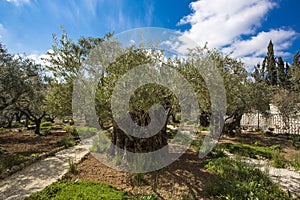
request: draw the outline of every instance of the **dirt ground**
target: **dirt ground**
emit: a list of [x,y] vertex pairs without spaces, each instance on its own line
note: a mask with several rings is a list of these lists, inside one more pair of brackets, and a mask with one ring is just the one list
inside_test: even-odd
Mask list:
[[248,132],[244,131],[243,133],[235,136],[235,137],[224,136],[223,135],[219,141],[221,143],[235,143],[239,142],[245,144],[254,144],[255,142],[259,142],[259,145],[266,147],[269,147],[273,145],[279,145],[282,147],[282,151],[279,153],[284,156],[285,159],[290,160],[290,156],[292,153],[299,152],[300,150],[300,136],[297,137],[293,139],[287,135],[265,135],[260,133],[254,132]]
[[[101,163],[89,154],[78,166],[78,175],[67,174],[65,178],[69,178],[73,181],[83,180],[88,181],[98,181],[110,184],[118,188],[129,192],[129,194],[156,194],[161,199],[209,199],[207,192],[210,185],[218,183],[217,177],[213,174],[204,168],[205,163],[205,159],[199,159],[196,152],[189,150],[184,154],[175,162],[161,170],[141,175],[141,180],[140,185],[135,184],[133,180],[134,174],[123,172],[115,170]],[[4,152],[0,155],[2,159],[11,155],[19,154],[28,156],[29,155],[50,151],[60,145],[56,144],[67,134],[60,131],[47,136],[41,136],[31,135],[26,131],[15,131],[0,134],[0,146],[5,148]],[[260,134],[248,132],[234,137],[223,136],[219,142],[239,142],[251,144],[258,141],[263,146],[270,146],[275,144],[279,144],[284,148],[282,153],[287,159],[291,151],[299,151],[300,143],[299,139],[293,142],[284,135],[280,136],[267,136]]]
[[[74,181],[82,180],[87,181],[98,181],[110,184],[120,189],[127,191],[131,194],[156,194],[161,199],[209,199],[207,192],[210,184],[218,184],[218,178],[204,168],[205,160],[200,160],[198,157],[196,152],[189,150],[179,158],[176,162],[161,170],[154,172],[144,174],[142,185],[138,186],[133,182],[133,174],[122,172],[112,169],[101,163],[90,154],[78,167],[79,171],[77,176],[68,174],[67,176]],[[231,137],[223,136],[219,142],[239,142],[251,144],[256,141],[259,141],[262,146],[270,146],[276,144],[280,144],[284,149],[282,153],[287,157],[291,151],[295,151],[295,147],[291,146],[291,141],[285,136],[267,136],[255,133],[244,133],[235,137]],[[294,144],[300,146],[300,142],[299,141]]]
[[63,137],[67,136],[65,131],[56,131],[46,136],[40,136],[36,135],[29,131],[20,129],[11,129],[4,132],[0,133],[0,146],[2,150],[0,154],[0,162],[7,162],[3,165],[1,165],[3,170],[3,166],[12,165],[17,165],[30,159],[35,158],[44,153],[48,153],[62,145],[58,143]]
[[115,170],[103,164],[97,160],[90,154],[87,157],[78,167],[79,169],[78,175],[66,175],[74,181],[98,181],[110,184],[118,188],[126,191],[130,194],[138,195],[139,194],[156,194],[161,199],[209,199],[205,189],[209,182],[215,182],[216,177],[208,171],[203,168],[204,160],[200,160],[195,152],[188,151],[175,162],[167,167],[157,171],[144,174],[140,186],[133,183],[133,174]]

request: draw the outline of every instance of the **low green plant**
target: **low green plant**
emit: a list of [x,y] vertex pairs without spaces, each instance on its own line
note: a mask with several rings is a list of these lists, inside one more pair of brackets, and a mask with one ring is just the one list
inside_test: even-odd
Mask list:
[[5,148],[0,146],[0,154],[2,154],[7,150]]
[[237,160],[233,160],[229,158],[224,157],[211,160],[205,167],[209,170],[214,172],[218,176],[219,184],[213,183],[207,185],[212,187],[207,189],[208,194],[215,198],[222,199],[234,199],[238,200],[251,199],[289,199],[288,195],[284,192],[276,185],[271,182],[267,175],[266,175],[258,169],[248,167],[247,165]]
[[202,127],[201,126],[200,131],[209,131],[211,129],[208,127]]
[[261,146],[261,145],[260,141],[254,141],[253,144],[255,146]]
[[273,151],[272,149],[259,146],[252,145],[239,143],[233,143],[235,144],[229,143],[224,143],[226,144],[221,144],[221,147],[225,150],[230,152],[231,153],[236,154],[242,156],[246,156],[252,158],[257,158],[257,156],[261,156],[266,158],[271,159],[273,155]]
[[132,175],[132,180],[133,186],[141,186],[145,184],[146,182],[146,181],[145,177],[143,173],[137,173]]
[[273,152],[273,154],[272,158],[270,162],[271,166],[278,168],[284,168],[287,163],[287,162],[282,155],[281,155],[279,150],[277,150]]
[[114,158],[116,165],[121,165],[122,161],[122,159],[120,155],[116,155]]
[[277,145],[273,145],[269,148],[274,151],[279,151],[283,150],[283,147],[279,144],[275,144]]
[[63,127],[63,130],[67,132],[67,133],[72,135],[73,136],[77,136],[78,134],[78,132],[75,126],[67,125]]
[[26,161],[29,157],[21,155],[11,155],[11,156],[4,158],[5,157],[0,157],[0,172],[1,174],[4,170],[9,169],[13,166],[18,165]]
[[134,197],[128,199],[133,200],[157,200],[158,198],[156,194],[137,194],[135,195],[134,196]]
[[41,134],[45,136],[51,134],[52,127],[45,127],[41,128]]
[[48,121],[44,121],[46,122],[42,122],[40,126],[42,127],[40,128],[47,127],[52,127],[53,123]]
[[296,152],[294,152],[290,153],[290,162],[291,166],[293,166],[296,170],[300,170],[300,152],[298,151]]
[[60,144],[58,145],[65,146],[67,148],[72,147],[76,145],[76,143],[73,136],[72,135],[68,135],[64,137],[58,142]]
[[48,199],[55,200],[62,200],[66,199],[79,200],[86,199],[90,200],[109,199],[119,200],[124,199],[128,199],[127,193],[124,191],[118,190],[112,186],[107,184],[96,182],[83,182],[79,181],[74,183],[64,182],[56,182],[48,186],[41,191],[33,194],[29,197],[25,198],[25,200],[44,200]]
[[110,145],[110,140],[108,138],[101,134],[96,135],[93,139],[92,148],[91,146],[90,151],[95,152],[101,153],[105,151]]
[[68,170],[71,174],[75,175],[78,174],[78,167],[77,166],[72,159],[69,159],[69,170]]
[[81,128],[77,128],[78,135],[82,138],[87,138],[92,136],[96,134],[98,130],[96,129],[98,128],[90,127],[79,127]]

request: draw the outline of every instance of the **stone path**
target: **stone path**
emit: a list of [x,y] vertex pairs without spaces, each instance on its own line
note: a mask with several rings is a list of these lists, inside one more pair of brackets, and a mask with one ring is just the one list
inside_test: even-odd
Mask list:
[[31,194],[41,190],[52,183],[63,177],[64,174],[68,171],[69,165],[70,160],[76,163],[80,162],[81,160],[88,152],[84,145],[80,144],[71,148],[65,149],[61,151],[56,153],[55,156],[46,158],[38,161],[28,166],[22,170],[0,181],[0,200],[16,200],[23,199]]
[[[300,195],[300,173],[296,171],[291,169],[281,168],[275,168],[271,166],[270,165],[268,160],[259,160],[246,157],[241,157],[242,161],[246,163],[249,167],[250,166],[260,169],[260,170],[268,175],[272,181],[285,191],[288,191],[292,196]],[[229,157],[235,157],[234,155],[227,152],[225,153],[229,155]]]

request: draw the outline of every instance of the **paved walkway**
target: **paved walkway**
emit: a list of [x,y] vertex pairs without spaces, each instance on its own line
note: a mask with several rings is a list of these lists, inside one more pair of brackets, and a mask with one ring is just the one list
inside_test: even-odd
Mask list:
[[[272,181],[285,191],[289,191],[292,195],[300,195],[300,173],[294,170],[292,170],[284,168],[275,168],[271,166],[270,165],[268,160],[259,160],[246,157],[241,157],[242,160],[250,166],[260,169],[260,170],[268,175]],[[235,155],[227,152],[225,153],[230,157],[235,158]]]
[[88,152],[88,151],[84,146],[80,144],[75,146],[61,151],[56,153],[54,157],[49,157],[45,159],[36,162],[28,166],[22,170],[0,181],[0,200],[16,200],[23,199],[31,194],[41,190],[52,183],[63,177],[64,174],[68,171],[69,165],[69,160],[73,160],[74,163],[78,163]]

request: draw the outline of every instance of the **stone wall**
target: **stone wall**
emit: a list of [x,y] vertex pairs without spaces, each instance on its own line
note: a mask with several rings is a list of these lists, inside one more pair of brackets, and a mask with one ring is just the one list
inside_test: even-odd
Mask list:
[[258,119],[259,121],[259,128],[265,131],[268,130],[272,130],[273,133],[281,134],[285,133],[294,134],[300,134],[300,122],[299,118],[289,118],[289,121],[286,125],[284,122],[281,115],[279,114],[272,114],[268,117],[267,118],[260,114],[244,114],[241,121],[241,126],[248,128],[258,128]]

